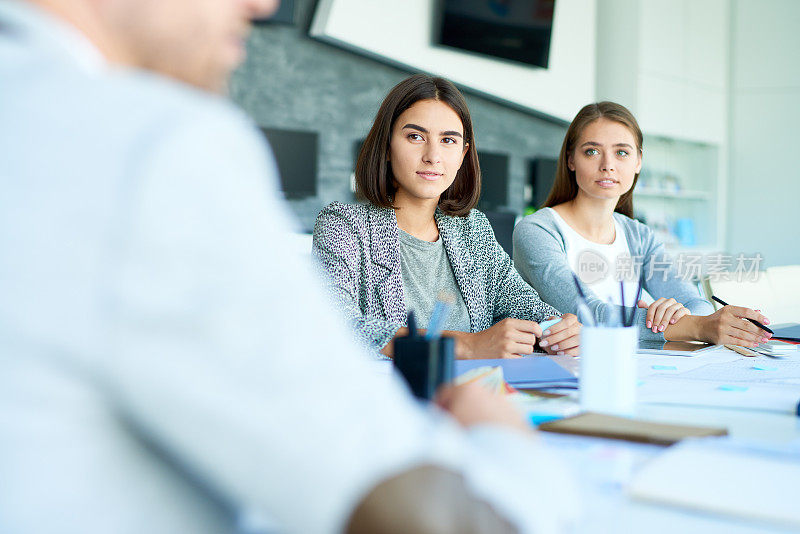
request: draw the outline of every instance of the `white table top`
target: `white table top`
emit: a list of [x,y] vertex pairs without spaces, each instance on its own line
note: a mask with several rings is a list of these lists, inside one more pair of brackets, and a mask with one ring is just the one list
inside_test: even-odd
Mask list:
[[[741,519],[640,502],[629,498],[625,493],[625,485],[643,464],[663,452],[664,447],[612,440],[543,433],[545,442],[559,450],[573,467],[581,489],[584,514],[577,532],[647,532],[651,534],[694,533],[746,534],[798,532],[761,522],[746,522]],[[800,418],[787,413],[691,406],[639,404],[635,417],[657,422],[725,427],[734,439],[754,440],[776,444],[800,441]],[[578,360],[570,357],[553,357],[563,366],[573,371],[577,370]],[[796,499],[796,495],[775,497]]]
[[[760,522],[748,522],[739,518],[694,511],[669,506],[646,503],[629,498],[625,492],[625,487],[640,467],[664,451],[665,447],[615,440],[565,435],[541,432],[544,442],[555,449],[573,469],[580,488],[583,513],[576,532],[595,533],[644,532],[651,534],[699,533],[740,534],[786,533],[798,531]],[[639,403],[634,417],[656,422],[721,427],[726,427],[733,439],[754,440],[770,444],[800,443],[800,418],[788,413],[685,405],[645,404]],[[543,411],[559,406],[574,413],[579,410],[577,392],[572,390],[566,398],[549,402]],[[568,356],[554,356],[553,359],[577,375],[579,359]],[[391,361],[375,362],[376,370],[382,373],[390,372]],[[685,357],[676,356],[675,362],[688,361]],[[795,499],[796,495],[775,497]]]

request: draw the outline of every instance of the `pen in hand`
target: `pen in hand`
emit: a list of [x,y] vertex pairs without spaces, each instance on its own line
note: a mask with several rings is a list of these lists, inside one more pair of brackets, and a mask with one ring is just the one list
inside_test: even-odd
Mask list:
[[[757,321],[749,318],[745,318],[750,322],[756,326],[769,333],[774,335],[774,332],[769,328]],[[712,295],[712,299],[720,304],[724,306],[729,306],[729,304],[715,296]]]

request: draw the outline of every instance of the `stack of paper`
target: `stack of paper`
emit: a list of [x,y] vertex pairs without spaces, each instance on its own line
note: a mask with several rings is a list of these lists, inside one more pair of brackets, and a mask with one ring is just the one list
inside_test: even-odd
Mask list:
[[800,493],[800,448],[797,444],[780,447],[738,442],[726,437],[697,440],[689,440],[669,448],[666,452],[643,466],[628,486],[628,492],[633,498],[704,511],[747,518],[800,528],[800,508],[797,504],[797,497]]

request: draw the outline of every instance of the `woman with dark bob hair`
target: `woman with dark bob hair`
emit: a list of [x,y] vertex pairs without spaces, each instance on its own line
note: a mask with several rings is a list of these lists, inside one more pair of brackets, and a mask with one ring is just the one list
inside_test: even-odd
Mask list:
[[573,272],[578,274],[587,302],[588,311],[596,322],[618,321],[621,311],[620,280],[624,285],[631,306],[640,281],[648,299],[638,301],[635,319],[642,340],[685,340],[753,346],[772,336],[742,318],[748,318],[768,323],[766,317],[751,309],[727,305],[714,313],[711,304],[701,297],[696,287],[682,278],[651,229],[633,218],[633,192],[642,165],[643,137],[635,117],[622,105],[611,102],[599,102],[582,107],[570,125],[561,148],[554,184],[544,208],[520,221],[514,232],[514,261],[523,278],[539,290],[544,297],[564,311],[577,311],[579,295],[573,279]]
[[481,178],[471,119],[464,97],[450,81],[417,73],[395,86],[384,99],[358,157],[355,174],[358,197],[365,202],[355,205],[334,202],[320,212],[314,230],[314,252],[329,275],[335,298],[364,341],[387,355],[392,355],[393,337],[406,335],[407,310],[413,310],[422,329],[426,327],[439,293],[452,294],[453,308],[444,327],[446,333],[455,337],[458,358],[514,357],[531,353],[537,343],[550,353],[577,354],[580,325],[574,315],[567,314],[543,333],[538,323],[561,313],[541,300],[536,292],[522,280],[496,239],[487,218],[474,208],[479,199]]

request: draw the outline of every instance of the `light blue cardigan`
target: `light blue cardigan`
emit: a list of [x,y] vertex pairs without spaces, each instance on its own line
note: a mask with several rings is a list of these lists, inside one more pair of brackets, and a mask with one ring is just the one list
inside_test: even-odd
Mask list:
[[[513,258],[515,266],[525,280],[535,288],[542,299],[565,313],[577,313],[578,293],[573,281],[572,270],[568,262],[565,239],[557,224],[552,209],[543,209],[526,217],[516,226],[513,236]],[[695,286],[679,277],[674,265],[670,262],[663,245],[655,236],[651,229],[640,222],[615,212],[613,216],[625,231],[631,257],[642,257],[643,288],[654,298],[673,297],[696,315],[708,315],[715,311],[710,303],[701,297]],[[603,302],[586,285],[582,284],[583,291],[587,298],[587,304],[596,322],[605,322],[610,317],[619,317],[620,307]],[[664,341],[663,333],[654,333],[645,326],[646,310],[637,308],[635,323],[639,325],[640,339]],[[659,266],[652,277],[646,276],[654,263]],[[669,262],[669,267],[662,270],[662,262]]]

